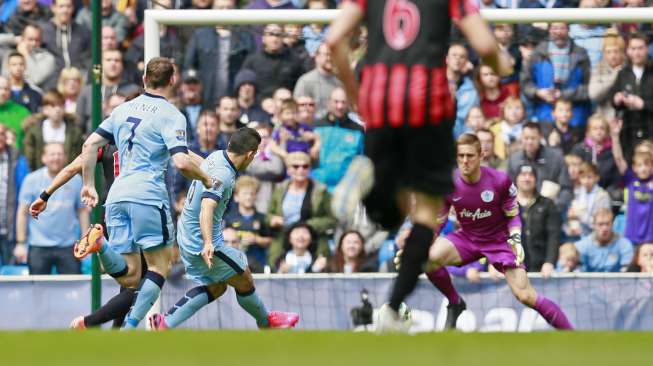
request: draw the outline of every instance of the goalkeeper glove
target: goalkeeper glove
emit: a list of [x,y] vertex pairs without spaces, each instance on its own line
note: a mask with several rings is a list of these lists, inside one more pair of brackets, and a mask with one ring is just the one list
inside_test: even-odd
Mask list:
[[510,235],[508,242],[511,246],[512,250],[516,257],[516,264],[520,265],[524,262],[525,253],[523,247],[521,243],[521,233],[518,231],[513,231]]

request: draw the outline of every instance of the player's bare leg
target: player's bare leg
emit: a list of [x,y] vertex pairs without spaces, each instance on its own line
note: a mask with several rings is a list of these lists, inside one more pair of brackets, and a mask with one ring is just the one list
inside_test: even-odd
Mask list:
[[350,164],[345,174],[333,192],[331,205],[331,209],[335,217],[341,221],[346,221],[350,219],[354,216],[355,209],[371,190],[374,183],[374,167],[372,162],[367,156],[359,155],[354,158]]
[[154,314],[148,318],[151,330],[164,330],[168,328],[175,328],[189,318],[204,306],[212,302],[224,294],[227,288],[225,283],[220,282],[204,286],[195,287],[191,289],[179,300],[175,304],[166,314]]
[[156,301],[160,293],[170,269],[170,263],[172,251],[171,247],[166,246],[150,250],[145,250],[143,253],[148,266],[148,270],[145,274],[139,288],[133,305],[125,320],[123,329],[135,329]]
[[265,306],[255,290],[253,277],[249,269],[245,269],[243,273],[233,276],[227,280],[227,284],[234,287],[239,305],[255,319],[259,328],[293,328],[299,319],[298,314],[275,311],[268,312]]
[[445,323],[445,329],[455,329],[458,318],[466,308],[466,304],[453,285],[450,274],[444,266],[462,264],[462,258],[453,243],[445,237],[439,237],[431,247],[429,253],[429,259],[425,270],[427,277],[436,288],[448,299],[449,303],[447,307],[447,317]]
[[402,264],[394,283],[388,306],[383,308],[379,315],[379,323],[376,328],[380,332],[405,331],[404,326],[399,319],[398,310],[404,300],[414,289],[417,283],[419,275],[423,272],[429,253],[429,249],[433,241],[435,232],[437,228],[437,220],[442,208],[442,198],[407,189],[399,191],[398,198],[398,204],[403,214],[409,215],[413,224],[411,232],[406,241],[402,256]]
[[538,295],[536,291],[532,286],[527,276],[526,271],[522,268],[511,268],[505,270],[505,277],[508,284],[516,298],[525,305],[532,308],[542,315],[549,324],[557,329],[564,330],[572,330],[573,327],[559,306],[544,296]]

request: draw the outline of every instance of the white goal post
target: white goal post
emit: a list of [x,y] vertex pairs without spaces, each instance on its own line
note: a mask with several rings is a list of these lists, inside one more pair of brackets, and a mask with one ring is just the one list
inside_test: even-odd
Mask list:
[[[144,26],[144,59],[146,63],[152,58],[159,56],[159,25],[192,25],[196,26],[207,25],[246,25],[275,23],[286,24],[293,23],[297,24],[328,23],[337,16],[339,10],[167,10],[154,10],[150,9],[145,11]],[[585,8],[581,10],[576,8],[534,9],[485,9],[481,11],[482,15],[488,22],[497,23],[513,23],[511,24],[543,22],[588,23],[604,23],[627,22],[636,23],[653,22],[653,6],[644,8]]]

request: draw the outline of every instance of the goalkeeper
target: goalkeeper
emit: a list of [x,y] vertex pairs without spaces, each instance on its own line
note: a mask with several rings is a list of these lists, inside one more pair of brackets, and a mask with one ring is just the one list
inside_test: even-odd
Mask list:
[[516,188],[506,174],[487,167],[481,167],[480,160],[481,145],[477,137],[471,134],[464,134],[458,139],[456,156],[458,168],[454,174],[454,192],[445,197],[444,220],[453,205],[460,229],[445,236],[439,237],[431,247],[425,270],[430,281],[448,298],[449,302],[445,327],[450,330],[455,327],[458,316],[465,310],[466,304],[457,292],[445,267],[449,265],[461,266],[478,260],[485,257],[494,268],[505,274],[506,281],[517,299],[523,304],[532,308],[541,314],[547,322],[557,329],[573,329],[562,310],[552,301],[538,294],[530,283],[523,264],[524,252],[521,242],[521,224],[516,197]]

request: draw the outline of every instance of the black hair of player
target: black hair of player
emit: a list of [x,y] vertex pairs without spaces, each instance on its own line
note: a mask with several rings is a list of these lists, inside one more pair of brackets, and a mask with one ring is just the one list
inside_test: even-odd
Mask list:
[[244,127],[237,130],[232,136],[229,141],[227,151],[240,155],[246,154],[252,151],[256,151],[261,141],[261,137],[256,130],[248,127]]

